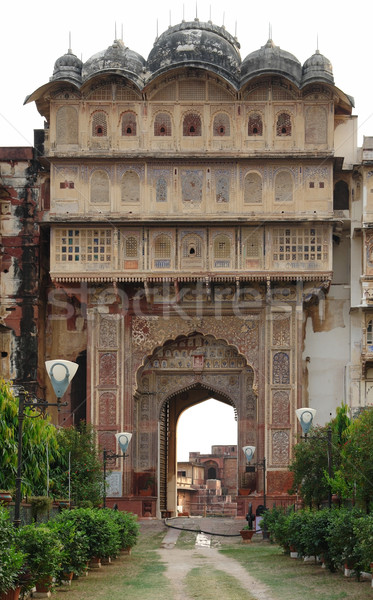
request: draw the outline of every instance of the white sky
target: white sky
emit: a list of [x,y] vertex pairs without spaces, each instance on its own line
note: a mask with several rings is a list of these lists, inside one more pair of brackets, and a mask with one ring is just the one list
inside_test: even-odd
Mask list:
[[234,418],[234,411],[232,407],[215,400],[211,399],[203,402],[185,411],[182,414],[179,420],[177,432],[177,461],[187,461],[189,458],[189,451],[198,451],[202,454],[210,454],[212,445],[237,445],[237,423]]
[[355,98],[355,114],[359,115],[359,146],[362,142],[362,135],[373,135],[373,80],[371,76],[373,5],[372,0],[358,0],[354,3],[346,0],[314,0],[310,2],[295,0],[268,0],[254,3],[248,0],[231,0],[228,5],[223,0],[201,0],[190,2],[179,0],[143,0],[139,2],[127,2],[111,0],[104,2],[69,0],[57,3],[50,0],[19,0],[15,3],[2,2],[0,46],[1,67],[0,120],[0,146],[33,145],[33,129],[43,128],[43,122],[34,105],[22,106],[26,96],[48,81],[53,73],[54,61],[68,50],[70,31],[73,52],[84,61],[113,43],[116,25],[117,37],[121,37],[122,25],[124,43],[147,58],[155,39],[158,25],[159,34],[166,30],[170,22],[174,25],[183,19],[183,7],[185,20],[194,20],[196,13],[202,22],[210,19],[217,25],[224,25],[233,36],[237,30],[237,37],[241,45],[241,59],[265,44],[268,38],[270,23],[275,44],[295,55],[302,63],[315,52],[318,36],[320,52],[332,62],[336,86]]
[[[346,1],[316,0],[309,2],[294,0],[268,0],[254,3],[248,0],[231,0],[228,5],[223,0],[201,0],[190,2],[179,0],[143,0],[139,2],[127,2],[111,0],[104,2],[69,0],[57,3],[50,0],[19,0],[15,3],[3,2],[1,8],[0,54],[1,58],[0,127],[0,146],[33,146],[33,129],[43,128],[43,121],[33,104],[22,106],[26,97],[52,77],[55,60],[68,51],[70,31],[72,51],[84,61],[113,43],[116,26],[117,37],[121,37],[122,25],[124,44],[147,59],[158,30],[159,35],[171,24],[178,24],[182,19],[193,20],[197,14],[202,22],[210,19],[217,25],[224,25],[232,35],[236,34],[241,46],[241,59],[265,44],[268,38],[270,24],[274,43],[295,55],[302,64],[316,51],[318,41],[319,50],[332,62],[336,86],[355,98],[354,114],[359,115],[359,129],[358,144],[362,143],[363,135],[373,135],[373,79],[371,75],[373,47],[372,38],[373,0]],[[187,411],[182,419],[191,418],[191,422],[185,427],[186,437],[179,427],[179,436],[183,450],[179,460],[187,459],[189,449],[208,453],[212,444],[236,443],[236,427],[232,410],[219,402],[222,415],[218,409],[206,411],[204,403],[193,410],[201,412],[197,417]],[[228,431],[226,438],[219,428],[220,424]],[[202,432],[198,434],[198,423],[203,423]],[[206,426],[211,423],[211,434]]]

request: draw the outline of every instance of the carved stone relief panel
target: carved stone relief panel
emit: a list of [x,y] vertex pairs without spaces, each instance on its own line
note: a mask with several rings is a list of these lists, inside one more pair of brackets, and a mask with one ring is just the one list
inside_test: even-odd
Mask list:
[[118,348],[118,319],[114,316],[103,316],[100,321],[99,346],[102,348]]
[[106,392],[106,391],[99,394],[99,422],[101,426],[110,425],[115,426],[117,422],[116,407],[116,396],[115,392]]
[[289,433],[286,431],[273,431],[272,434],[272,464],[280,466],[281,465],[286,466],[289,461]]
[[273,384],[290,384],[290,360],[288,352],[279,352],[273,355],[272,378]]
[[272,424],[277,425],[281,424],[281,425],[289,423],[290,415],[290,390],[282,390],[273,392],[272,403]]
[[147,432],[141,432],[139,435],[138,461],[138,465],[140,470],[147,469],[151,467],[153,462],[150,457],[151,439],[151,434]]
[[108,352],[104,353],[100,352],[99,355],[99,385],[116,385],[117,381],[117,365],[116,354]]
[[290,346],[290,324],[291,318],[289,313],[271,313],[272,333],[272,342],[273,346],[288,347]]
[[226,316],[221,319],[210,317],[201,318],[197,317],[185,318],[180,317],[166,318],[155,316],[144,317],[140,316],[135,316],[132,321],[133,363],[136,369],[141,365],[144,355],[149,354],[153,348],[163,345],[167,340],[176,338],[183,335],[187,336],[192,332],[197,330],[201,332],[201,336],[210,335],[236,347],[239,353],[248,358],[251,366],[256,369],[258,365],[259,345],[259,314],[236,316]]

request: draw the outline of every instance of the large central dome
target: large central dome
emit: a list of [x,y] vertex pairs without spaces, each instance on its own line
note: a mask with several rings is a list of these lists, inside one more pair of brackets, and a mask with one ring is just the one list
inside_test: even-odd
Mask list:
[[147,63],[148,71],[151,78],[171,68],[188,65],[208,69],[217,73],[237,86],[240,76],[240,62],[239,45],[236,39],[227,32],[224,27],[215,26],[211,22],[205,23],[196,19],[191,22],[183,22],[178,25],[171,27],[157,39],[149,55]]

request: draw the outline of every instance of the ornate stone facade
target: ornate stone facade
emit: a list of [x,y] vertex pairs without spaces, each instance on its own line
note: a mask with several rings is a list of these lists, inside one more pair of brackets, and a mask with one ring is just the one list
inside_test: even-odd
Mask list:
[[[359,189],[351,172],[355,157],[339,128],[353,132],[352,99],[334,85],[331,64],[319,53],[303,64],[271,41],[241,60],[238,42],[225,29],[197,20],[170,28],[157,39],[147,60],[125,47],[121,39],[83,64],[71,51],[57,61],[50,81],[29,96],[48,123],[44,133],[44,157],[51,168],[40,173],[43,243],[50,251],[43,254],[40,297],[48,300],[39,317],[39,366],[59,350],[80,365],[67,409],[61,410],[60,423],[68,424],[84,416],[96,426],[101,447],[116,451],[115,432],[130,431],[134,434],[126,461],[115,462],[115,502],[144,516],[160,516],[163,510],[176,514],[176,431],[181,411],[212,396],[234,407],[237,418],[238,447],[255,444],[259,461],[266,457],[268,498],[286,497],[289,482],[288,467],[297,433],[295,409],[303,404],[323,404],[325,388],[333,398],[318,353],[328,346],[316,340],[318,332],[333,341],[341,330],[347,301],[343,251],[347,238],[344,210],[349,210],[350,189]],[[363,284],[367,306],[371,300],[371,232],[365,231],[366,277]],[[238,452],[237,485],[248,475],[243,453]],[[339,339],[336,363],[340,372],[346,363],[343,351],[345,338]],[[250,478],[250,487],[258,493],[264,489],[261,472]],[[239,513],[245,514],[248,499],[238,498]],[[372,327],[369,318],[364,325],[373,348]],[[333,267],[338,274],[333,288]],[[364,177],[370,182],[371,168]]]

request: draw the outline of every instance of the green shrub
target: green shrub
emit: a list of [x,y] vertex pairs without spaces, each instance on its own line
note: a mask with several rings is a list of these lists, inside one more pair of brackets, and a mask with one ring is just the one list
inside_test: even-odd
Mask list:
[[353,532],[357,539],[357,544],[359,547],[362,571],[370,572],[370,565],[373,561],[373,515],[365,515],[355,520],[353,527]]
[[67,572],[73,572],[78,575],[82,574],[85,570],[86,563],[89,559],[89,542],[84,532],[78,529],[77,525],[70,517],[70,511],[64,511],[57,516],[55,520],[49,522],[48,527],[55,531],[63,545],[62,557],[59,574],[59,579],[63,579],[63,574]]
[[70,517],[75,524],[78,530],[82,531],[88,541],[88,552],[89,558],[96,557],[112,557],[117,555],[121,546],[118,528],[114,522],[107,514],[108,511],[104,510],[85,508],[80,508],[69,511]]
[[9,514],[7,510],[0,506],[0,594],[17,587],[18,579],[21,573],[24,560],[24,553],[17,549],[17,540],[18,532],[13,526],[9,519]]
[[290,553],[290,547],[288,539],[288,531],[289,509],[273,507],[272,509],[265,512],[263,516],[262,523],[270,535],[270,540],[277,543],[283,548],[285,553]]
[[354,529],[354,523],[364,515],[357,509],[341,509],[332,511],[326,538],[328,543],[329,551],[327,566],[332,571],[344,566],[346,563],[354,569],[358,577],[363,569],[363,557],[361,547]]
[[114,521],[117,527],[119,532],[120,542],[121,548],[132,548],[137,542],[139,534],[139,525],[137,521],[137,516],[132,513],[125,512],[107,509],[110,511],[111,517]]
[[54,577],[57,576],[63,556],[63,546],[56,532],[46,525],[38,525],[34,524],[22,527],[19,532],[18,544],[20,549],[26,554],[25,566],[27,571],[31,576],[29,584],[31,586],[40,580],[50,576]]

